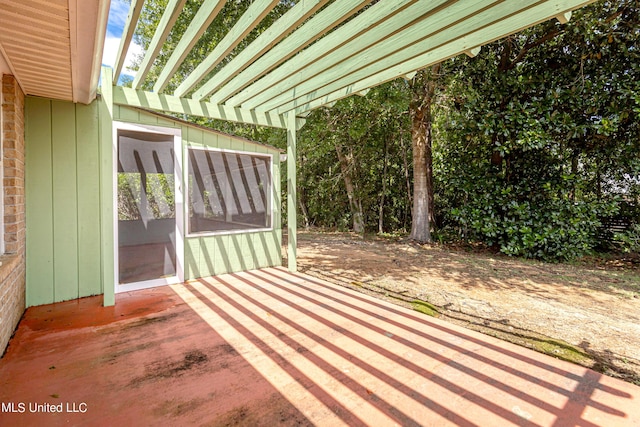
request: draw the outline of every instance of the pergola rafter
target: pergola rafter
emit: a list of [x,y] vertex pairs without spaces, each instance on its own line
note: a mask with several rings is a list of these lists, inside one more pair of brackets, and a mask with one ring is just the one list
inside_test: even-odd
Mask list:
[[144,0],[131,0],[131,4],[129,13],[123,29],[123,33],[120,42],[119,48],[116,57],[113,76],[115,81],[117,82],[123,67],[126,55],[132,39],[135,29],[138,20],[143,6]]
[[224,67],[213,77],[207,81],[194,93],[193,98],[201,100],[221,87],[283,39],[300,24],[310,17],[322,7],[327,4],[330,0],[308,0],[297,4],[263,33],[252,43],[235,57],[231,62]]
[[139,89],[158,54],[166,40],[181,12],[186,0],[170,0],[159,22],[156,30],[138,70],[135,78],[133,82],[133,87]]
[[205,0],[177,45],[174,50],[159,76],[153,88],[154,92],[162,92],[182,62],[221,10],[225,4],[227,0]]
[[222,40],[215,48],[181,84],[175,91],[175,96],[182,96],[193,89],[199,82],[203,78],[221,62],[260,22],[274,7],[278,4],[279,0],[256,0],[248,9]]
[[262,56],[249,67],[237,75],[222,88],[210,97],[210,101],[217,103],[224,102],[231,96],[291,57],[354,14],[368,4],[371,0],[343,0],[332,4],[311,18],[288,38],[283,41]]
[[[286,92],[280,91],[278,95],[268,103],[253,107],[264,111],[277,110],[280,114],[297,108],[297,112],[302,112],[342,98],[356,92],[402,76],[409,70],[424,67],[473,49],[502,37],[505,33],[509,34],[517,32],[527,27],[527,23],[532,19],[540,22],[548,19],[549,12],[556,8],[560,9],[572,0],[559,1],[552,5],[541,4],[537,1],[508,2],[499,10],[476,3],[480,10],[474,10],[474,15],[462,21],[457,13],[446,16],[439,14],[389,38],[378,44],[372,52],[365,50],[318,74],[312,79],[301,82]],[[371,58],[374,63],[370,65],[362,65],[365,58]],[[349,69],[349,73],[339,71]]]
[[[308,49],[301,51],[295,61],[290,61],[277,72],[270,73],[252,84],[254,80],[263,74],[257,72],[253,74],[254,79],[241,82],[245,87],[250,86],[242,90],[228,100],[227,103],[233,105],[249,104],[249,99],[253,103],[260,103],[265,97],[260,95],[267,89],[282,81],[284,77],[290,76],[289,82],[302,74],[301,70],[327,56],[340,47],[370,30],[372,22],[390,21],[399,13],[406,10],[408,6],[415,4],[418,0],[399,0],[395,2],[379,2],[353,19],[348,26],[343,26],[320,40],[314,45],[314,49]],[[430,0],[421,0],[423,6]],[[236,84],[234,79],[229,85]]]
[[[177,83],[179,87],[166,99],[183,98],[188,104],[204,102],[208,107],[204,112],[214,110],[252,112],[238,115],[241,119],[248,118],[248,123],[257,124],[251,117],[284,117],[290,112],[302,118],[315,108],[332,104],[351,94],[364,95],[371,88],[395,78],[411,76],[419,69],[463,53],[474,57],[482,45],[546,20],[556,18],[562,23],[570,19],[572,11],[595,0],[483,0],[471,2],[456,0],[412,0],[380,1],[373,4],[371,0],[307,0],[299,2],[212,75],[213,71],[278,4],[278,0],[255,0],[227,34],[189,75]],[[205,0],[202,4],[152,85],[154,95],[164,92],[184,60],[225,4],[225,0]],[[147,77],[186,0],[170,0],[133,82],[133,88],[139,90]],[[116,64],[115,79],[119,74],[144,0],[133,0]],[[154,103],[158,106],[177,106],[179,102]],[[285,123],[271,118],[268,123]],[[119,101],[126,102],[129,98],[120,96]]]

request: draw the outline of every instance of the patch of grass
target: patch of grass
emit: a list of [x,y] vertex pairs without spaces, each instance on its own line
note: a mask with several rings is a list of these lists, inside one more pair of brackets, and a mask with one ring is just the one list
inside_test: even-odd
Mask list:
[[440,315],[439,311],[435,306],[425,301],[419,300],[411,300],[411,305],[414,310],[432,317],[439,317]]
[[593,359],[592,357],[583,351],[563,341],[549,339],[547,340],[543,340],[532,338],[525,338],[528,345],[537,351],[560,359],[585,366],[588,366]]

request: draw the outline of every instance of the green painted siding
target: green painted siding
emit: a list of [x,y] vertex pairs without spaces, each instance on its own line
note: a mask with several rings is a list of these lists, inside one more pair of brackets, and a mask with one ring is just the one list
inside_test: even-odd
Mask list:
[[[89,106],[33,97],[27,97],[25,104],[27,252],[27,306],[40,305],[104,293],[105,305],[113,304],[114,271],[112,137],[111,117],[105,99],[98,99]],[[187,146],[203,146],[252,152],[273,154],[273,187],[272,204],[276,209],[273,220],[274,230],[265,231],[185,238],[185,278],[189,279],[249,269],[281,265],[280,174],[279,152],[274,149],[125,107],[114,106],[112,120],[150,125],[181,128],[183,140],[183,165]]]
[[267,154],[273,154],[273,185],[272,204],[275,208],[273,220],[274,230],[241,233],[237,233],[205,236],[185,237],[185,255],[184,259],[186,280],[213,275],[265,267],[278,266],[282,264],[281,249],[280,184],[280,170],[279,151],[253,142],[174,121],[138,110],[120,106],[114,106],[114,120],[125,122],[177,128],[181,128],[183,144],[183,158],[184,180],[187,174],[186,159],[186,147],[207,147]]
[[100,235],[99,139],[98,104],[85,105],[28,97],[25,103],[26,178],[27,254],[27,307],[78,298],[102,293],[101,264],[102,249]]

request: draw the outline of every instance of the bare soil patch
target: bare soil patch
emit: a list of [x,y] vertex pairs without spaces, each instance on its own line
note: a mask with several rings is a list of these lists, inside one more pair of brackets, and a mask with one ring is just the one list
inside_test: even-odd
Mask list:
[[398,239],[368,236],[364,238],[348,233],[308,232],[298,234],[298,258],[300,271],[336,283],[384,298],[412,308],[533,349],[592,368],[599,371],[640,385],[640,268],[632,263],[620,264],[595,260],[572,264],[552,264],[519,259],[464,247],[450,247],[439,245],[417,245]]

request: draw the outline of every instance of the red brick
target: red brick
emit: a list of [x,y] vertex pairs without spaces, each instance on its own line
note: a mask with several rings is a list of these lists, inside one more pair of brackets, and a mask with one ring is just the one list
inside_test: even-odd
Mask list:
[[5,252],[16,254],[9,257],[3,257],[3,262],[0,268],[0,323],[0,356],[4,351],[6,345],[25,309],[25,243],[24,166],[24,95],[15,79],[9,75],[0,76],[2,95],[2,119],[0,130],[3,152],[3,173],[2,180],[4,195],[4,230]]

